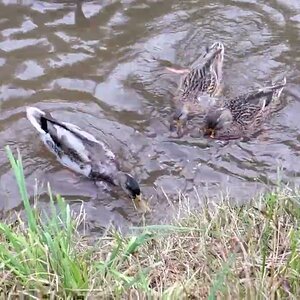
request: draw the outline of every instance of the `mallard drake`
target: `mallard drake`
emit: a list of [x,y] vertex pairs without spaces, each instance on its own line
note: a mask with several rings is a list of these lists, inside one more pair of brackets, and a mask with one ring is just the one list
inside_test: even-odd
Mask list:
[[118,162],[115,155],[104,142],[97,140],[95,137],[73,124],[59,121],[55,119],[48,113],[34,107],[26,107],[27,118],[39,133],[41,139],[45,145],[57,158],[60,163],[70,169],[95,181],[106,181],[112,185],[121,187],[134,201],[135,205],[143,210],[148,210],[148,206],[141,198],[141,193],[139,185],[135,179],[130,175],[120,170]]
[[211,106],[215,104],[216,102],[214,97],[218,95],[221,90],[222,75],[222,71],[224,56],[224,46],[221,42],[217,42],[206,48],[206,52],[193,64],[190,70],[177,70],[169,68],[169,70],[179,73],[186,74],[182,79],[179,88],[178,94],[175,98],[177,108],[171,118],[170,125],[170,129],[172,132],[177,131],[178,136],[182,136],[182,130],[186,123],[186,121],[196,115],[205,114]]
[[286,84],[286,77],[280,82],[276,83],[271,86],[262,88],[255,91],[249,92],[227,101],[224,101],[220,107],[212,107],[204,118],[204,135],[209,136],[212,138],[221,139],[238,139],[244,137],[248,137],[260,130],[261,126],[272,113],[278,110],[280,103],[280,96],[284,87]]

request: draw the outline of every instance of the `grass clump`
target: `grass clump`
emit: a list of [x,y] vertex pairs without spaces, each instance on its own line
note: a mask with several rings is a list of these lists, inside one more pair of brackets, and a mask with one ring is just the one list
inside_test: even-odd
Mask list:
[[[8,150],[9,159],[16,178],[26,213],[27,223],[19,218],[17,227],[9,225],[0,222],[0,234],[1,238],[0,251],[0,264],[2,275],[0,281],[0,286],[4,289],[15,289],[24,288],[30,290],[38,290],[43,293],[54,287],[58,290],[64,289],[68,295],[70,291],[88,289],[88,271],[85,259],[81,254],[76,252],[76,242],[74,238],[76,234],[76,221],[71,218],[70,209],[59,195],[54,201],[50,189],[49,190],[51,210],[51,216],[43,216],[39,214],[38,210],[31,207],[26,188],[21,159],[20,154],[18,160],[14,159],[12,153]],[[13,284],[5,278],[10,278],[14,278]]]
[[29,203],[20,156],[16,160],[8,149],[9,158],[16,177],[26,212],[27,221],[19,219],[18,225],[0,223],[0,292],[7,297],[15,293],[21,293],[37,297],[53,295],[63,298],[72,298],[80,296],[87,298],[133,298],[188,299],[244,298],[275,299],[279,298],[296,299],[300,298],[300,203],[298,191],[285,188],[271,192],[254,201],[251,205],[235,207],[225,201],[220,204],[213,204],[199,212],[191,213],[170,225],[161,225],[136,228],[130,236],[123,236],[117,231],[112,230],[98,240],[96,244],[91,245],[78,234],[77,229],[81,218],[74,219],[67,203],[59,195],[54,199],[49,188],[51,213],[45,216]]

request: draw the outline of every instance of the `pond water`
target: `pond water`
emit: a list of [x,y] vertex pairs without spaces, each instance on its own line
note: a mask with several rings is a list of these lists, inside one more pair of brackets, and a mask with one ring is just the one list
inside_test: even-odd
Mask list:
[[[100,139],[105,139],[120,158],[123,168],[137,177],[153,211],[145,217],[148,224],[164,221],[172,212],[171,208],[177,206],[179,190],[188,196],[191,207],[197,208],[205,197],[217,198],[224,192],[237,201],[247,201],[256,194],[277,182],[279,168],[282,181],[298,185],[300,170],[299,154],[300,126],[300,88],[300,0],[268,0],[262,1],[249,0],[187,1],[163,0],[145,1],[139,0],[110,1],[67,1],[1,0],[0,6],[0,211],[6,213],[22,206],[4,149],[5,145],[10,145],[14,152],[19,148],[23,158],[24,168],[30,194],[34,193],[34,186],[37,178],[41,195],[40,204],[47,207],[46,193],[48,181],[54,192],[64,195],[74,209],[78,210],[83,200],[86,211],[86,220],[91,230],[96,232],[111,223],[122,227],[143,222],[142,218],[122,192],[105,185],[97,187],[88,180],[72,172],[60,165],[52,154],[46,151],[35,130],[25,117],[25,106],[36,106],[51,113],[59,119],[77,124]],[[180,79],[179,75],[168,72],[166,66],[188,67],[202,52],[204,48],[217,40],[225,44],[224,79],[224,94],[229,97],[238,95],[246,90],[268,84],[272,81],[287,77],[287,86],[281,94],[287,106],[274,116],[261,135],[247,142],[233,141],[225,145],[219,142],[186,136],[180,139],[170,137],[167,120],[172,110],[172,100]]]

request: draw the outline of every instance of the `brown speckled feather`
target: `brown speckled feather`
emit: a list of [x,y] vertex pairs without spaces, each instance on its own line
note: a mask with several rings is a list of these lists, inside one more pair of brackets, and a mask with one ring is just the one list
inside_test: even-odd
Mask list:
[[[196,106],[201,106],[202,102],[200,97],[204,95],[211,96],[215,96],[219,90],[221,82],[222,76],[222,69],[224,46],[220,43],[215,43],[211,48],[194,63],[189,73],[184,76],[181,81],[178,93],[176,100],[179,106],[189,102],[189,110],[192,114],[194,106],[196,111],[202,111]],[[218,63],[221,66],[217,66]]]
[[284,80],[272,86],[263,88],[256,91],[251,92],[239,96],[230,100],[226,101],[223,105],[224,108],[230,111],[232,118],[232,122],[220,129],[216,130],[215,134],[215,138],[226,138],[230,139],[250,135],[259,130],[261,126],[271,115],[275,110],[274,108],[279,105],[281,92],[286,84],[286,80],[284,77]]

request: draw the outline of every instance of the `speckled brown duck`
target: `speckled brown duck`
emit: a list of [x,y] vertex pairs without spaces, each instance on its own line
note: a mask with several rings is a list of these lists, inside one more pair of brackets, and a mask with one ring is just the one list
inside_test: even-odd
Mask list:
[[178,92],[175,98],[175,104],[177,108],[171,117],[170,124],[170,129],[172,132],[177,131],[178,136],[183,135],[183,130],[186,124],[187,120],[192,118],[193,116],[198,115],[205,114],[211,106],[215,104],[215,97],[221,92],[222,72],[224,56],[224,46],[221,42],[217,42],[206,49],[206,52],[192,65],[190,69],[179,70],[168,68],[169,70],[177,73],[184,74],[181,80]]
[[286,84],[286,77],[280,82],[278,82],[270,86],[246,93],[232,99],[223,102],[222,106],[216,107],[212,107],[204,118],[204,134],[212,138],[229,140],[230,139],[238,139],[244,137],[249,137],[259,131],[265,121],[271,117],[281,104],[280,97],[283,89]]

